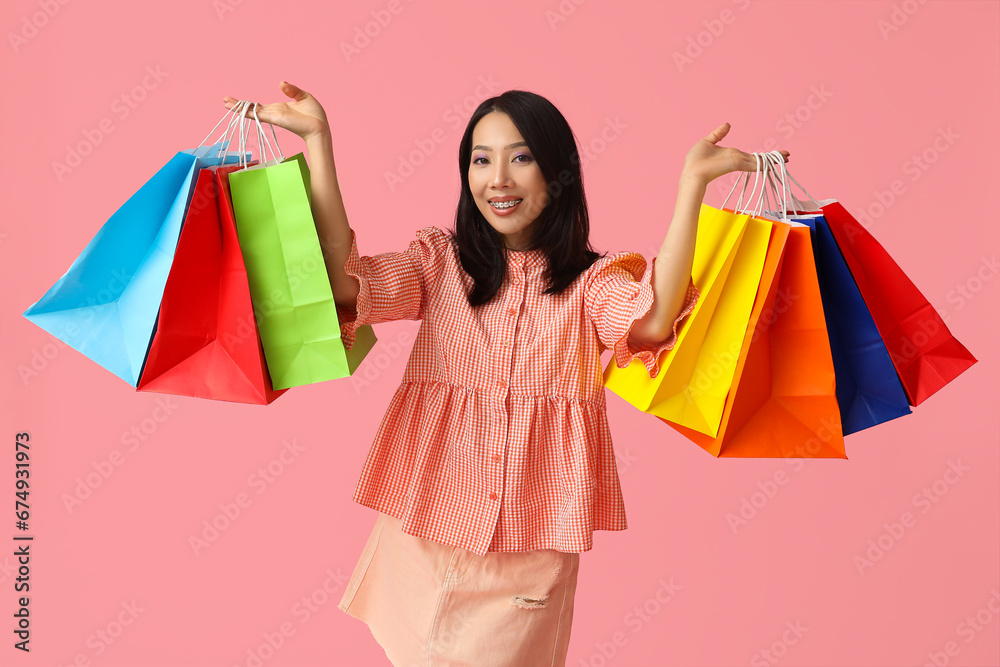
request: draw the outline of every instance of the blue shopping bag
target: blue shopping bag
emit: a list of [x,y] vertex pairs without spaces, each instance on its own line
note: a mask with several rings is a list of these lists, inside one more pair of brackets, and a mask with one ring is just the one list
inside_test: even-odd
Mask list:
[[150,345],[162,295],[182,225],[200,169],[208,166],[236,162],[239,156],[235,153],[222,153],[228,141],[179,152],[122,205],[107,221],[69,268],[41,298],[24,312],[24,317],[136,387]]
[[820,290],[827,325],[835,373],[836,393],[840,409],[844,436],[911,413],[907,397],[883,340],[825,218],[821,215],[810,214],[790,219],[810,226]]

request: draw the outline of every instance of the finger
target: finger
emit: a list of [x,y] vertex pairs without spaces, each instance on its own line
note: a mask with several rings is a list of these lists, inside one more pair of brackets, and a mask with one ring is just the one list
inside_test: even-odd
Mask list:
[[[226,96],[224,99],[224,105],[226,108],[231,110],[238,105],[242,103],[247,107],[247,112],[252,118],[252,112],[254,104],[253,102],[239,100],[230,96]],[[239,111],[242,112],[242,107]]]
[[763,162],[761,159],[760,161],[752,154],[742,153],[741,162],[741,170],[744,171],[755,172],[762,166]]
[[[237,112],[237,115],[241,117],[243,121],[253,123],[258,120],[262,123],[278,124],[276,118],[279,112],[275,109],[276,105],[262,104],[247,101]],[[233,104],[228,107],[232,109]]]
[[298,101],[306,99],[309,95],[307,92],[288,82],[284,81],[279,83],[279,88],[288,96]]
[[263,123],[269,123],[273,124],[276,122],[277,110],[277,105],[271,104],[267,104],[251,103],[246,115],[246,119],[256,119]]
[[728,134],[731,125],[727,122],[717,128],[705,138],[706,140],[713,144],[718,142]]

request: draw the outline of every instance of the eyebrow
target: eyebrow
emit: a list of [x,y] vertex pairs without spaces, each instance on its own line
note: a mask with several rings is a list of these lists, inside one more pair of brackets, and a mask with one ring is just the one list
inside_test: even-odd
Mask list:
[[[518,147],[527,147],[527,143],[522,141],[510,144],[504,147],[505,150],[509,150]],[[477,145],[472,148],[473,151],[477,150],[481,150],[489,152],[492,152],[492,148],[484,145]]]

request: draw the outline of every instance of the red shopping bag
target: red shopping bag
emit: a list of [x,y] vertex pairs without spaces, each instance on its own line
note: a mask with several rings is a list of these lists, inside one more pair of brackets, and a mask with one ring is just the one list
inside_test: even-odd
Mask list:
[[269,404],[288,389],[274,390],[269,377],[255,319],[244,262],[238,241],[229,192],[228,175],[241,166],[207,167],[200,171],[164,291],[153,341],[137,389],[142,390],[253,404]]
[[938,313],[886,251],[860,223],[835,200],[819,201],[824,215],[883,339],[910,403],[914,407],[942,388],[975,363],[976,359],[951,333]]

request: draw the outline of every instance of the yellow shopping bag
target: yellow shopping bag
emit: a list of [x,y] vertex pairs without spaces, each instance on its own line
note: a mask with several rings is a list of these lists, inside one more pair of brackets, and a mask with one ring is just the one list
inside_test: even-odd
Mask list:
[[674,393],[649,409],[650,413],[708,435],[717,436],[728,394],[733,382],[743,340],[747,329],[762,273],[773,223],[766,219],[751,217],[737,251],[732,268],[721,290],[721,294],[700,350],[685,350],[680,368],[675,361],[671,382]]
[[[637,359],[625,369],[619,369],[612,359],[604,371],[604,385],[640,410],[659,416],[669,415],[673,418],[682,419],[684,404],[683,392],[690,382],[716,310],[733,269],[738,263],[740,271],[746,271],[747,259],[737,260],[749,227],[750,215],[721,210],[702,203],[699,215],[692,278],[701,295],[691,314],[678,326],[676,346],[661,355],[659,372],[655,378],[650,378],[645,366]],[[760,246],[759,224],[754,226],[747,243],[748,250],[743,255],[754,255],[748,248]],[[756,287],[753,281],[739,341],[745,330]],[[759,263],[762,267],[767,241],[765,234]],[[739,280],[747,280],[745,273]],[[757,280],[761,274],[757,267]]]

